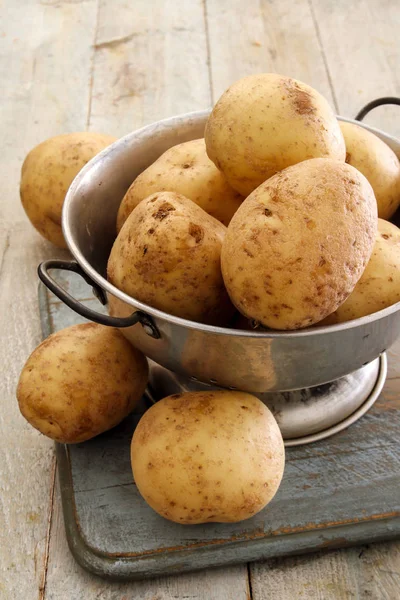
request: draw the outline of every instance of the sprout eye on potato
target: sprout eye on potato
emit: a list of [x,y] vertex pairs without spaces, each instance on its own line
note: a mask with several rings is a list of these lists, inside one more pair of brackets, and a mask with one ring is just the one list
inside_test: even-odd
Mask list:
[[134,433],[131,446],[131,457],[134,479],[140,493],[152,508],[163,517],[181,524],[190,524],[212,522],[236,522],[251,517],[262,509],[274,496],[282,479],[285,455],[282,437],[275,419],[269,409],[256,397],[243,392],[211,391],[187,393],[167,397],[153,405],[141,418]]
[[345,161],[345,143],[337,120],[333,111],[324,97],[311,87],[295,79],[272,73],[263,73],[246,77],[236,82],[223,94],[214,107],[206,125],[205,138],[208,156],[222,172],[232,187],[244,196],[248,195],[259,185],[279,171],[289,166],[308,159],[321,157]]
[[146,358],[126,340],[118,330],[92,323],[86,323],[64,329],[50,336],[39,345],[28,359],[21,373],[17,390],[17,397],[21,413],[31,425],[50,438],[63,443],[78,443],[89,439],[117,425],[131,412],[141,397],[147,384],[148,368]]
[[65,196],[70,185],[75,177],[85,164],[106,147],[114,142],[116,138],[106,135],[90,132],[81,132],[56,136],[46,140],[31,150],[25,159],[21,171],[20,194],[22,204],[25,211],[32,224],[42,236],[57,246],[62,247],[67,247],[61,230],[61,214]]
[[370,184],[356,169],[344,163],[327,159],[311,159],[285,169],[257,188],[242,204],[232,219],[223,243],[221,258],[223,278],[232,301],[241,313],[260,322],[263,326],[275,329],[299,329],[320,321],[335,310],[349,295],[360,278],[372,252],[377,225],[376,201]]
[[375,135],[367,130],[353,123],[341,122],[340,126],[346,143],[346,162],[359,170],[369,181],[374,191],[378,207],[378,216],[384,219],[389,219],[395,212],[400,204],[400,161],[390,147]]
[[323,324],[332,324],[362,317],[374,313],[400,301],[400,232],[399,228],[383,219],[379,219],[375,243],[371,257],[361,277],[353,291],[344,303],[331,315],[326,318]]
[[207,156],[204,139],[197,139],[177,145],[169,149],[135,179],[122,201],[119,210],[117,220],[117,230],[119,231],[133,209],[144,199],[156,192],[168,191],[180,194],[191,200],[209,214],[227,226],[243,199],[227,182],[224,176]]
[[223,282],[220,264],[220,252],[226,229],[221,223],[206,213],[192,201],[178,194],[170,192],[163,192],[153,195],[139,203],[132,212],[123,226],[113,246],[108,263],[107,272],[109,281],[122,291],[151,306],[180,317],[206,323],[223,325],[228,322],[234,312]]

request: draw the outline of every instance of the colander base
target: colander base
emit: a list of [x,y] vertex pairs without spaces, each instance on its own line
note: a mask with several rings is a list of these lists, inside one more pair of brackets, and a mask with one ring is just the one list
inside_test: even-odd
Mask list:
[[[287,447],[311,443],[331,436],[348,427],[366,413],[378,398],[385,382],[387,373],[387,359],[384,352],[380,357],[356,371],[330,383],[310,388],[286,392],[271,392],[254,394],[268,406],[275,416]],[[150,360],[150,377],[147,395],[151,402],[155,402],[169,395],[186,392],[210,390],[222,388],[197,381],[170,371]]]

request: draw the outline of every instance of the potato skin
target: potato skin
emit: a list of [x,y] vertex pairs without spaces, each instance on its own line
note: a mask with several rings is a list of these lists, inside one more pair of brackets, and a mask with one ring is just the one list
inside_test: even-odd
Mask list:
[[21,171],[20,194],[22,205],[28,217],[32,224],[42,236],[58,247],[67,247],[61,228],[61,214],[65,196],[72,181],[85,164],[106,147],[117,139],[111,136],[90,132],[80,132],[56,136],[46,140],[31,150],[25,159]]
[[244,198],[230,187],[222,173],[217,169],[212,161],[207,156],[204,139],[202,138],[177,145],[169,149],[156,161],[136,178],[123,199],[119,209],[117,220],[117,231],[119,232],[124,222],[135,207],[145,198],[154,193],[165,191],[169,191],[181,194],[191,200],[206,212],[227,226]]
[[107,273],[109,281],[121,290],[140,301],[173,315],[196,321],[213,324],[225,324],[235,312],[223,283],[220,264],[220,251],[226,228],[218,221],[206,213],[201,208],[185,197],[171,192],[162,192],[153,195],[144,200],[133,210],[121,230],[113,246],[108,263]]
[[363,274],[352,292],[345,302],[332,314],[325,319],[323,324],[333,324],[359,318],[381,310],[400,301],[400,229],[393,224],[379,218],[376,239],[372,254]]
[[148,373],[147,360],[138,350],[134,349],[118,330],[92,323],[86,323],[67,328],[51,335],[38,346],[28,359],[21,373],[17,389],[17,397],[21,413],[30,424],[45,435],[61,443],[76,443],[85,441],[115,426],[131,412],[143,393],[147,383]]
[[249,518],[261,510],[274,497],[282,478],[284,467],[284,446],[279,428],[271,412],[259,399],[247,393],[224,391],[190,392],[167,397],[153,405],[142,417],[134,433],[131,446],[131,459],[134,478],[139,491],[148,504],[160,515],[172,521],[183,524],[191,524],[211,522],[235,522]]
[[289,166],[311,158],[322,157],[345,161],[345,143],[337,119],[325,98],[308,85],[294,79],[273,73],[266,73],[248,76],[236,82],[224,93],[215,106],[206,124],[205,137],[208,156],[223,173],[232,187],[246,197],[258,186],[279,171]]
[[400,204],[400,161],[391,148],[375,135],[361,127],[351,123],[341,122],[340,126],[346,143],[346,162],[359,170],[368,180],[374,191],[378,206],[378,217],[388,220],[395,212]]
[[311,159],[288,168],[262,184],[245,200],[231,221],[222,247],[221,260],[224,281],[232,301],[241,313],[260,322],[263,326],[275,329],[297,329],[312,325],[334,311],[349,295],[360,277],[371,255],[377,227],[377,211],[375,198],[371,186],[363,175],[349,165],[328,159]]

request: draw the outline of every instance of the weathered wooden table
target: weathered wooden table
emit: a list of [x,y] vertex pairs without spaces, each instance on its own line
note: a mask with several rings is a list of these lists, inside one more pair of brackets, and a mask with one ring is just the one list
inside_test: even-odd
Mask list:
[[[299,557],[130,584],[112,584],[85,573],[74,563],[66,544],[59,499],[53,444],[28,426],[20,416],[15,399],[15,388],[21,366],[41,338],[37,301],[36,265],[43,259],[63,255],[38,237],[25,217],[18,198],[19,169],[26,152],[43,139],[59,133],[89,129],[119,136],[156,119],[209,106],[232,81],[249,73],[273,70],[297,77],[320,90],[343,116],[353,116],[362,105],[380,95],[400,95],[400,3],[394,0],[198,0],[3,0],[0,4],[0,145],[1,149],[0,234],[0,329],[1,333],[0,492],[0,598],[7,600],[169,600],[182,598],[216,600],[272,599],[277,600],[306,599],[337,600],[356,598],[393,600],[400,597],[400,542]],[[368,118],[368,122],[400,137],[400,109],[380,108]],[[400,395],[400,382],[393,352],[390,391]]]

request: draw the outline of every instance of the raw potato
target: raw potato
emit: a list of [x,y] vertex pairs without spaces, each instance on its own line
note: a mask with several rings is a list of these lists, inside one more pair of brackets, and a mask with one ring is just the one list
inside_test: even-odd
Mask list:
[[371,186],[363,175],[350,165],[327,159],[312,159],[293,166],[279,173],[257,188],[243,203],[231,221],[223,245],[221,256],[222,271],[226,287],[233,302],[241,313],[260,322],[263,326],[275,329],[296,329],[308,326],[321,320],[336,309],[349,295],[360,278],[372,252],[377,226],[377,213],[376,202]]
[[231,186],[244,196],[248,195],[259,185],[279,171],[289,166],[314,157],[323,157],[345,161],[345,144],[339,125],[334,113],[325,98],[309,86],[299,81],[281,75],[269,73],[248,76],[236,82],[224,93],[215,106],[207,122],[205,137],[208,156],[223,173]]
[[32,224],[43,237],[59,247],[67,247],[61,228],[61,214],[65,196],[73,180],[86,163],[106,147],[114,142],[116,138],[106,135],[90,132],[82,132],[56,136],[41,143],[30,151],[23,164],[21,174],[20,191],[21,201],[25,211]]
[[129,189],[121,203],[117,219],[117,231],[119,232],[124,222],[132,211],[143,199],[156,192],[167,191],[175,192],[183,195],[194,202],[209,214],[227,226],[243,199],[237,192],[230,187],[222,174],[207,156],[204,139],[202,138],[177,145],[169,149],[154,163],[138,176]]
[[142,201],[131,213],[120,232],[113,246],[108,263],[107,273],[109,281],[122,291],[142,302],[176,316],[200,322],[222,325],[229,321],[234,312],[223,282],[220,264],[221,247],[226,229],[221,223],[206,213],[190,200],[178,194],[170,192],[160,192]]
[[371,132],[361,127],[351,123],[341,122],[340,126],[346,143],[346,162],[359,170],[369,181],[374,191],[378,206],[378,216],[384,219],[389,219],[397,209],[400,204],[400,163],[398,158],[389,146]]
[[134,349],[118,330],[91,323],[87,323],[70,327],[53,334],[40,344],[28,359],[21,373],[17,390],[17,396],[21,413],[31,425],[50,438],[63,443],[76,443],[85,441],[115,426],[131,412],[141,397],[147,384],[148,368],[146,359],[138,350]]
[[142,417],[134,433],[131,448],[131,458],[134,478],[139,491],[148,504],[160,515],[172,521],[183,524],[191,524],[211,522],[235,522],[250,518],[262,509],[273,498],[279,487],[284,469],[284,447],[281,433],[273,415],[265,405],[254,396],[241,392],[211,391],[186,393],[167,397],[153,405]]
[[372,255],[366,269],[349,297],[334,313],[326,318],[323,324],[332,324],[362,317],[374,313],[400,301],[400,229],[393,224],[382,219],[378,219],[378,231]]

